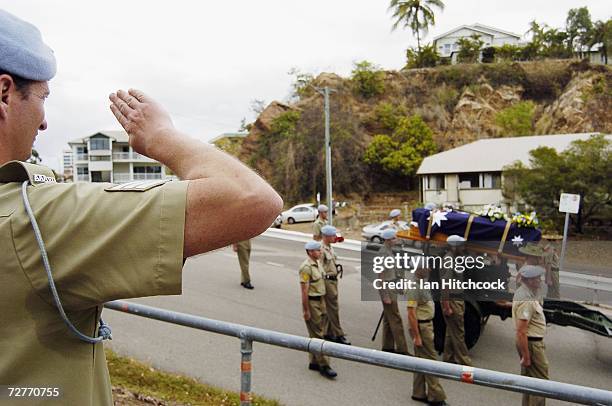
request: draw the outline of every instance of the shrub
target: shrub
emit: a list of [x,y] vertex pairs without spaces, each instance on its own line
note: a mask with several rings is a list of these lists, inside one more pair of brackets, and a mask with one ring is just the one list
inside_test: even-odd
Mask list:
[[502,61],[514,61],[520,58],[520,47],[512,44],[505,44],[499,47],[496,47],[495,52],[495,56]]
[[354,64],[354,68],[352,72],[351,80],[355,92],[365,98],[369,98],[384,93],[385,87],[384,78],[385,80],[385,73],[377,66],[367,61],[363,61]]
[[487,47],[482,49],[482,62],[485,63],[491,63],[495,62],[495,56],[496,48],[494,47]]
[[390,132],[394,131],[398,124],[401,118],[406,115],[406,111],[404,107],[400,105],[394,105],[388,102],[381,102],[375,107],[373,115],[373,119],[375,126],[382,129]]
[[532,101],[524,101],[504,109],[498,112],[495,117],[496,124],[501,128],[501,132],[503,136],[519,136],[532,135],[533,133],[535,105]]
[[407,68],[412,69],[412,68],[435,67],[441,59],[437,51],[433,45],[429,44],[421,48],[421,51],[415,48],[408,48],[406,52],[407,60]]
[[484,42],[481,40],[479,35],[473,35],[469,38],[460,38],[457,43],[460,48],[457,58],[458,62],[463,63],[474,63],[478,62],[480,51]]

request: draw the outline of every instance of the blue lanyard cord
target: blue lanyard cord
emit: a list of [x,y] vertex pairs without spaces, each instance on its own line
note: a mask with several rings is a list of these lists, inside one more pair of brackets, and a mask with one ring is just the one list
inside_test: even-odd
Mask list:
[[99,322],[100,326],[98,330],[98,337],[91,337],[81,333],[69,320],[64,310],[57,292],[43,239],[35,217],[31,208],[27,193],[27,186],[29,181],[22,182],[22,195],[26,211],[30,219],[33,228],[49,283],[49,286],[56,306],[60,314],[62,319],[67,326],[79,339],[88,343],[95,344],[107,339],[112,339],[111,332],[111,328],[100,318]]

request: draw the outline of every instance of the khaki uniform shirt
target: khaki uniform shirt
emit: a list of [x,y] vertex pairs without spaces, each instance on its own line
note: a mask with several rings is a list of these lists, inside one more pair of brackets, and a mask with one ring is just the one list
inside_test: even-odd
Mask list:
[[[111,300],[147,296],[181,294],[186,192],[188,182],[169,182],[142,192],[108,192],[103,189],[113,185],[100,183],[56,183],[52,171],[45,167],[13,161],[0,167],[0,251],[3,255],[0,276],[0,384],[24,387],[58,387],[64,395],[57,401],[46,399],[43,404],[78,405],[112,405],[111,386],[102,344],[89,344],[79,340],[65,325],[53,301],[48,281],[34,233],[21,196],[21,182],[30,180],[27,193],[45,244],[59,296],[69,319],[83,334],[96,336],[103,303]],[[24,401],[19,403],[26,405],[41,403]]]
[[559,257],[556,251],[557,250],[553,248],[548,251],[545,251],[544,260],[545,265],[549,265],[552,268],[556,268],[556,270],[559,270]]
[[512,316],[515,321],[515,324],[518,324],[518,320],[525,320],[529,321],[527,332],[527,337],[544,337],[546,330],[546,321],[541,299],[523,284],[516,291],[513,298],[512,312]]
[[337,256],[334,251],[331,245],[322,244],[322,254],[321,261],[325,275],[330,276],[337,276],[338,272],[336,268]]
[[317,237],[320,240],[322,237],[321,231],[322,227],[328,224],[328,220],[324,220],[320,217],[318,217],[313,224],[313,236]]
[[300,265],[299,273],[300,283],[309,283],[308,296],[322,296],[326,294],[325,283],[323,277],[323,269],[318,261],[314,261],[310,258],[308,258]]
[[435,305],[432,299],[431,292],[427,289],[422,289],[420,286],[420,279],[416,278],[415,277],[416,285],[415,289],[409,289],[407,293],[407,308],[416,308],[416,312],[417,320],[431,320],[434,318],[435,310]]

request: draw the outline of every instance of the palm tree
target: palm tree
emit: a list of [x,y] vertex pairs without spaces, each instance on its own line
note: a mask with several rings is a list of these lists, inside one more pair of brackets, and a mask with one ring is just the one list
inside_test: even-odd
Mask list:
[[443,11],[444,3],[440,0],[391,0],[389,10],[393,11],[392,18],[396,20],[392,27],[393,31],[401,25],[410,28],[417,38],[417,46],[419,54],[421,53],[421,41],[420,32],[426,33],[430,25],[435,25],[435,16],[432,7],[436,7]]

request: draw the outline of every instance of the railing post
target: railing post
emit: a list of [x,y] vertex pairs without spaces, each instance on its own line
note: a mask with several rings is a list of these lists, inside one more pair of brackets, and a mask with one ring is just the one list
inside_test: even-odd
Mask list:
[[252,368],[251,364],[252,348],[252,340],[242,337],[241,339],[241,379],[240,402],[240,406],[250,406],[252,398],[251,395],[251,374]]

